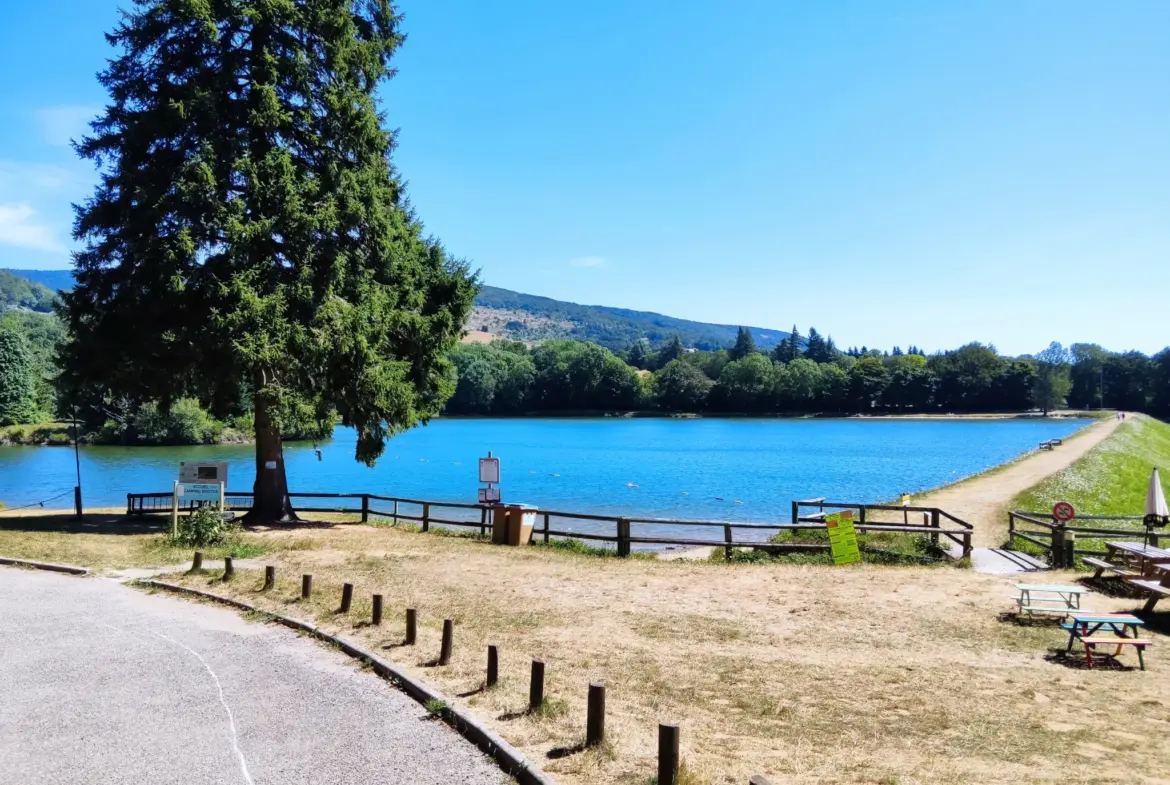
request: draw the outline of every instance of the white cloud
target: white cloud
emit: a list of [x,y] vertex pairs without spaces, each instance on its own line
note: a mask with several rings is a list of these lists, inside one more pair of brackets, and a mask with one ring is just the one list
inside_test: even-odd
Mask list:
[[0,197],[2,199],[5,191],[14,190],[26,191],[30,189],[45,190],[56,190],[73,184],[77,179],[69,170],[59,166],[44,164],[28,164],[5,160],[0,160]]
[[71,140],[80,139],[88,130],[88,122],[94,119],[100,111],[98,108],[87,106],[63,105],[40,109],[36,113],[36,118],[41,127],[42,140],[51,146],[69,147]]
[[606,266],[607,262],[604,258],[595,256],[589,256],[587,257],[581,257],[572,259],[568,262],[569,266],[580,268],[597,268]]
[[19,204],[0,205],[0,243],[35,250],[62,253],[66,251],[65,246],[55,238],[51,228],[36,221],[37,213],[27,202]]

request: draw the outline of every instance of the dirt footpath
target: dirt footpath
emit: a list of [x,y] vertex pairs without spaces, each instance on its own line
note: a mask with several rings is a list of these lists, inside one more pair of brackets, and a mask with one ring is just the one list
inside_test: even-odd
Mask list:
[[973,542],[974,547],[1000,547],[1006,535],[1007,527],[1006,514],[1010,501],[1020,493],[1052,474],[1066,468],[1113,433],[1121,423],[1116,418],[1095,422],[1064,441],[1062,445],[1050,451],[1037,452],[1015,463],[981,476],[914,498],[914,505],[938,507],[975,526]]

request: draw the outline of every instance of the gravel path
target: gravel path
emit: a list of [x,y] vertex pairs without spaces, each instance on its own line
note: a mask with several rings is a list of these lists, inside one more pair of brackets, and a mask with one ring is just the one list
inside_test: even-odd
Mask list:
[[1093,423],[1051,451],[1039,451],[1022,460],[1003,469],[914,499],[912,504],[941,508],[974,526],[973,546],[986,548],[999,548],[1007,534],[1007,508],[1014,497],[1051,475],[1070,465],[1114,432],[1121,421],[1111,418]]
[[429,720],[424,709],[380,679],[357,669],[350,660],[284,628],[247,622],[233,611],[145,593],[106,579],[69,577],[0,567],[0,783],[43,784],[261,785],[284,783],[303,785],[405,785],[498,784],[507,780],[494,764],[446,726]]

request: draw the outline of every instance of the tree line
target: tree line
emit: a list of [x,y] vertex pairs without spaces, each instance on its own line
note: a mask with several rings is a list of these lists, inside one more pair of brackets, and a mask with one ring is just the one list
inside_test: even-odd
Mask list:
[[455,391],[444,411],[461,414],[515,414],[528,412],[644,410],[686,413],[837,413],[841,414],[1048,411],[1065,407],[1084,409],[1110,407],[1170,417],[1170,347],[1152,357],[1133,351],[1117,354],[1094,344],[1075,344],[1067,349],[1056,342],[1034,355],[1003,357],[993,346],[975,343],[929,355],[914,346],[883,351],[864,347],[839,350],[831,340],[811,328],[806,338],[794,327],[791,336],[766,353],[757,349],[749,330],[740,329],[734,347],[712,351],[689,349],[676,337],[656,348],[641,340],[618,354],[596,344],[567,340],[546,342],[531,348],[514,341],[461,345],[450,354],[456,373]]

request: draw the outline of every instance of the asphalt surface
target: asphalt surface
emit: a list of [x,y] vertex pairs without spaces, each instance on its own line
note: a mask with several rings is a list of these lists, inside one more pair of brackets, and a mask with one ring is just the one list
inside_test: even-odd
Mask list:
[[350,659],[281,627],[248,622],[233,611],[139,591],[104,578],[82,578],[0,567],[0,784],[89,784],[276,785],[499,784],[507,779],[494,764],[446,726],[429,719],[423,708],[382,680],[357,668]]

